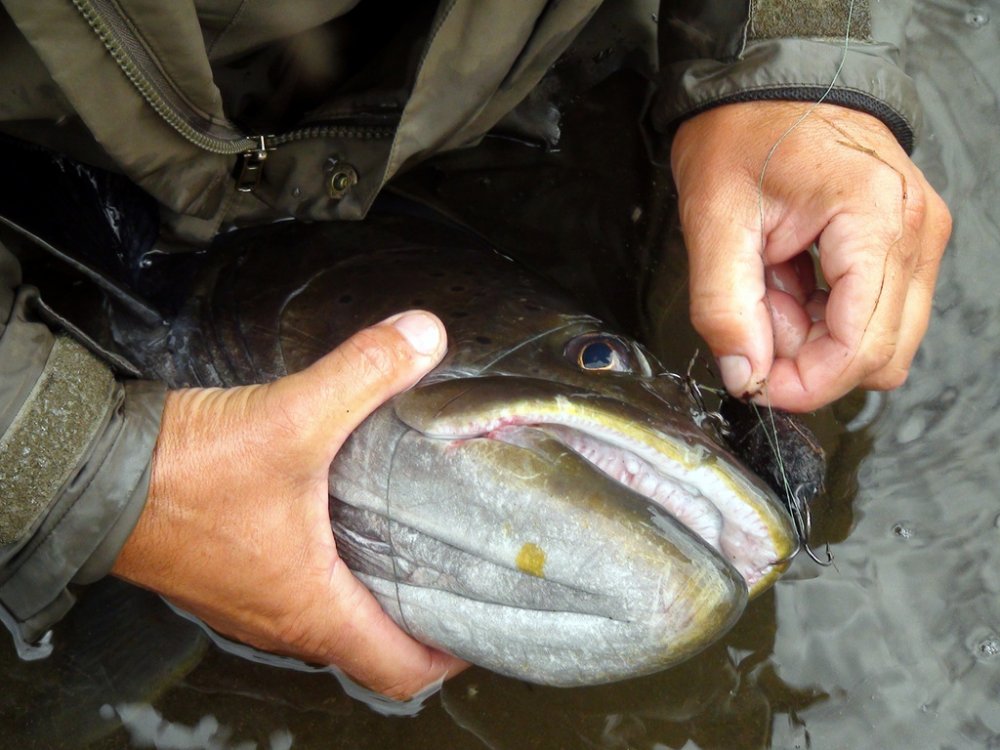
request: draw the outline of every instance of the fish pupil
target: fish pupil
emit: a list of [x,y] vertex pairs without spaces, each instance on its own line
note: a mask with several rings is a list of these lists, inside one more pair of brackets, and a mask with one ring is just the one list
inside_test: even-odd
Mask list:
[[615,353],[612,347],[608,344],[604,342],[592,342],[583,347],[580,352],[579,360],[580,364],[584,369],[595,370],[609,369],[615,365]]

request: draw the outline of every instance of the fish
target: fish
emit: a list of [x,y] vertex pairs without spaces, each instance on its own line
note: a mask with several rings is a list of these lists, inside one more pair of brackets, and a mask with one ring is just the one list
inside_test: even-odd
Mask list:
[[148,377],[163,379],[170,387],[236,385],[268,381],[305,368],[356,331],[406,308],[424,308],[440,316],[450,335],[443,361],[415,387],[381,406],[349,437],[330,468],[330,519],[339,554],[395,621],[412,636],[496,672],[537,683],[564,686],[604,683],[662,670],[697,653],[727,632],[752,598],[774,584],[799,545],[788,512],[772,491],[713,434],[681,379],[665,371],[645,347],[577,307],[570,295],[502,255],[476,236],[440,220],[405,211],[373,216],[361,223],[283,223],[228,233],[205,255],[160,258],[148,284],[184,301],[153,334],[125,311],[111,326],[116,345]]

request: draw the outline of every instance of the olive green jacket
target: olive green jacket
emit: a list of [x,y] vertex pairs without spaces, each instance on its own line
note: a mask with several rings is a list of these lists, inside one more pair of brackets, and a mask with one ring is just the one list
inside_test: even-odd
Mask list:
[[[659,79],[650,119],[665,134],[680,119],[721,103],[767,99],[826,100],[871,112],[884,120],[907,150],[912,146],[917,110],[913,83],[895,66],[893,46],[871,41],[868,3],[854,0],[847,47],[848,0],[664,0],[658,10],[646,0],[522,0],[445,0],[384,6],[371,0],[287,0],[281,3],[246,0],[0,0],[0,132],[127,175],[161,204],[164,234],[188,242],[206,242],[221,229],[291,217],[313,220],[362,219],[385,183],[403,170],[445,150],[473,145],[496,127],[522,128],[528,137],[545,137],[545,128],[518,111],[531,106],[544,76],[579,37],[602,40],[610,51],[627,42],[650,51],[648,71]],[[119,379],[102,358],[56,323],[32,287],[23,285],[16,259],[0,245],[0,614],[21,639],[33,642],[72,605],[71,584],[91,581],[107,572],[143,508],[164,390],[156,384]],[[577,56],[577,63],[597,76],[602,54]]]

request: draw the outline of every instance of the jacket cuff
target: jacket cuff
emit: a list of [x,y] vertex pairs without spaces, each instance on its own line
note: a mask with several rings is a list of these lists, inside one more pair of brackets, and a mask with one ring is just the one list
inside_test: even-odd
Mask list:
[[[158,432],[165,391],[164,385],[145,381],[116,383],[105,365],[72,338],[58,336],[37,384],[3,438],[9,444],[19,438],[37,458],[19,463],[4,455],[0,467],[18,472],[19,481],[6,484],[5,495],[17,489],[17,496],[3,498],[15,506],[33,491],[48,502],[19,540],[5,540],[0,569],[0,603],[6,611],[5,622],[23,642],[34,642],[65,614],[75,601],[70,584],[91,582],[107,574],[144,508],[149,483],[151,458]],[[28,480],[32,472],[45,479],[46,487],[35,486]],[[59,431],[76,430],[70,441],[58,438]],[[58,487],[49,488],[53,478],[65,474]]]
[[726,61],[711,59],[686,60],[666,65],[660,72],[662,84],[652,112],[653,123],[660,132],[668,132],[685,119],[713,107],[733,103],[764,100],[819,101],[840,105],[871,114],[885,123],[908,154],[912,151],[919,125],[920,113],[915,84],[896,64],[896,49],[889,44],[852,42],[845,53],[844,40],[782,38],[748,41],[737,59]]

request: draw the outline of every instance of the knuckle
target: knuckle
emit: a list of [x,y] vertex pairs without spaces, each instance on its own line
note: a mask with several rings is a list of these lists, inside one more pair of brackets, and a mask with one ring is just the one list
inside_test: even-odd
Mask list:
[[408,686],[406,685],[394,685],[383,691],[383,694],[387,697],[393,700],[403,702],[407,701],[415,695],[416,691]]
[[423,685],[416,686],[412,681],[399,681],[380,687],[378,691],[389,698],[398,701],[406,701],[414,697],[414,696]]
[[869,345],[861,356],[862,367],[863,371],[870,374],[879,372],[886,368],[892,360],[896,352],[897,346],[895,339],[886,337],[876,343]]
[[351,368],[362,380],[390,380],[395,374],[399,359],[397,351],[379,336],[367,329],[356,334],[343,344],[345,360],[351,364]]
[[893,390],[903,385],[906,381],[909,375],[909,367],[890,366],[869,377],[862,383],[863,387],[872,390]]
[[953,227],[953,219],[949,209],[942,198],[935,193],[931,202],[931,223],[930,230],[935,253],[941,255],[951,235]]
[[904,207],[903,219],[908,229],[915,230],[921,226],[928,211],[929,200],[928,191],[922,180],[910,180],[903,195]]
[[930,201],[935,194],[918,171],[908,166],[901,169],[884,162],[879,162],[870,174],[869,188],[874,199],[874,206],[887,232],[895,236],[902,230],[903,234],[919,232],[923,226],[928,215]]
[[747,321],[741,311],[732,307],[728,300],[724,300],[713,297],[701,297],[692,299],[690,313],[692,325],[699,334],[707,339],[712,339],[725,334],[741,331],[746,327]]

